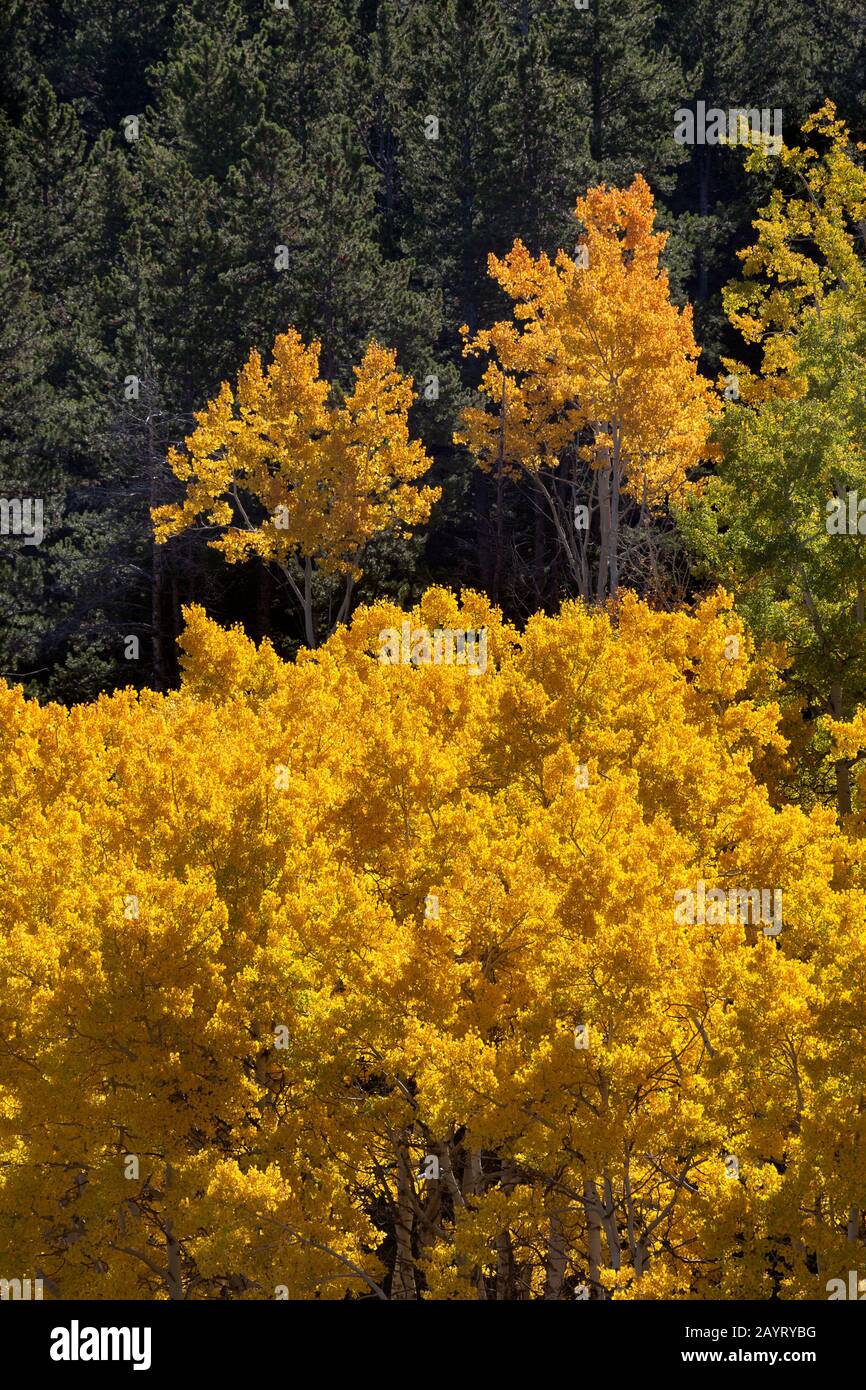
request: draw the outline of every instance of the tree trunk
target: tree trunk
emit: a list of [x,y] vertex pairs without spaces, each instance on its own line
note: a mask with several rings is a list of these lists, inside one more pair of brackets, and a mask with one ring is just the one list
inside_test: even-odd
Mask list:
[[480,1150],[473,1150],[469,1152],[463,1174],[462,1189],[464,1197],[480,1195],[483,1189],[483,1180]]
[[171,1222],[167,1222],[165,1227],[166,1241],[167,1267],[166,1281],[170,1300],[183,1300],[183,1287],[181,1269],[179,1244],[173,1233]]
[[312,563],[310,558],[306,556],[304,564],[304,596],[303,603],[305,631],[307,645],[311,650],[317,646],[315,630],[313,620],[312,597]]
[[[509,1301],[515,1298],[515,1270],[513,1244],[510,1230],[506,1228],[496,1239],[497,1263],[495,1285],[495,1300],[500,1301]],[[512,1164],[504,1159],[500,1176],[500,1186],[503,1193],[509,1194],[517,1184],[517,1172]]]
[[611,484],[610,507],[611,512],[609,569],[610,573],[610,594],[615,597],[618,590],[619,578],[618,560],[620,491],[622,480],[621,442],[618,426],[614,422],[613,429],[613,464]]
[[555,1213],[550,1216],[548,1237],[545,1286],[543,1296],[544,1300],[560,1300],[567,1261],[567,1248],[566,1237],[560,1213]]
[[498,604],[501,599],[501,589],[503,534],[504,467],[506,440],[506,375],[502,372],[500,415],[500,440],[496,487],[495,519],[495,539],[492,593],[493,603]]
[[[840,821],[845,817],[850,815],[852,810],[850,764],[847,759],[839,759],[834,764],[837,808],[837,815]],[[840,721],[844,719],[842,700],[841,683],[834,683],[831,688],[831,705],[834,718]]]
[[533,561],[533,579],[536,598],[536,605],[539,610],[544,608],[546,594],[545,573],[546,532],[545,515],[541,507],[535,506],[534,511]]
[[402,1138],[397,1145],[397,1196],[395,1206],[395,1236],[396,1248],[390,1298],[401,1301],[417,1299],[417,1291],[412,1244],[414,1221],[413,1187],[406,1142]]
[[594,1181],[587,1178],[584,1184],[584,1207],[587,1226],[587,1241],[590,1283],[590,1298],[600,1299],[604,1296],[601,1282],[602,1236],[602,1228],[599,1215],[600,1207],[599,1195]]
[[849,1212],[846,1230],[846,1238],[849,1243],[853,1244],[857,1242],[859,1227],[859,1211],[857,1207],[852,1207]]
[[492,591],[493,577],[491,520],[490,513],[492,506],[492,484],[489,475],[476,468],[474,482],[474,507],[476,519],[476,548],[478,568],[479,586],[489,595]]
[[617,1272],[621,1266],[621,1247],[617,1219],[617,1214],[612,1185],[607,1169],[604,1178],[604,1210],[603,1221],[609,1256],[609,1266]]
[[499,604],[501,600],[501,585],[503,561],[503,493],[504,489],[502,464],[500,463],[497,473],[496,498],[496,513],[492,597],[494,604]]
[[[596,602],[601,603],[605,597],[608,589],[611,549],[612,492],[612,469],[609,457],[609,452],[606,446],[597,446],[597,458],[601,461],[598,470],[598,481],[601,539],[596,586]],[[597,432],[602,428],[599,424],[595,426]]]

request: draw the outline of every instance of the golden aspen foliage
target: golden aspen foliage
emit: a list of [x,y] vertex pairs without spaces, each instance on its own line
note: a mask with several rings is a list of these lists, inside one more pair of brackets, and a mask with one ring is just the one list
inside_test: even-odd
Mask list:
[[153,509],[156,540],[162,543],[199,522],[219,532],[209,543],[232,564],[257,556],[280,565],[305,613],[307,643],[314,644],[312,573],[347,578],[346,598],[337,621],[344,619],[365,547],[372,538],[392,529],[400,532],[426,521],[440,489],[415,486],[432,462],[419,441],[410,439],[408,414],[414,398],[412,381],[397,369],[395,352],[371,342],[355,372],[354,388],[334,403],[332,388],[319,374],[320,343],[305,344],[294,328],[276,338],[272,362],[264,369],[258,352],[253,349],[233,391],[228,382],[196,418],[197,425],[181,450],[169,450],[168,460],[176,476],[187,486],[182,502]]
[[544,253],[535,258],[519,240],[505,257],[489,256],[489,272],[514,304],[512,316],[466,339],[465,353],[482,357],[487,363],[479,388],[486,405],[465,409],[457,441],[467,446],[483,469],[499,464],[536,473],[556,466],[562,450],[579,441],[594,468],[611,458],[620,488],[637,500],[656,504],[684,487],[687,472],[706,455],[710,416],[717,404],[709,382],[698,374],[691,307],[680,309],[671,303],[668,275],[660,262],[668,233],[653,231],[655,211],[650,187],[639,173],[627,189],[594,187],[576,201],[575,218],[584,229],[573,257],[561,249],[552,261]]
[[[864,884],[830,809],[773,808],[754,759],[780,740],[776,707],[752,700],[750,646],[723,593],[689,613],[658,614],[627,594],[617,617],[570,602],[557,617],[535,615],[520,634],[482,596],[432,589],[411,613],[380,603],[293,664],[188,608],[182,689],[167,695],[126,690],[70,710],[26,700],[20,689],[0,686],[0,1267],[39,1273],[62,1298],[600,1298],[818,1296],[862,1256],[866,1120]],[[443,659],[383,661],[383,632],[484,632],[485,669]],[[780,892],[779,931],[757,910],[679,912],[683,895]]]
[[736,252],[743,265],[743,278],[730,283],[722,293],[726,314],[747,343],[761,344],[762,358],[760,376],[741,363],[723,358],[726,368],[737,374],[742,399],[756,402],[775,394],[788,397],[801,396],[809,384],[798,366],[800,356],[798,339],[805,317],[819,309],[849,317],[852,310],[862,317],[866,283],[862,238],[866,207],[866,169],[861,158],[866,145],[852,141],[848,127],[837,115],[835,104],[828,100],[802,124],[802,132],[815,143],[798,148],[782,144],[777,157],[761,146],[749,152],[745,168],[762,174],[779,170],[780,182],[753,223],[757,235],[754,244]]

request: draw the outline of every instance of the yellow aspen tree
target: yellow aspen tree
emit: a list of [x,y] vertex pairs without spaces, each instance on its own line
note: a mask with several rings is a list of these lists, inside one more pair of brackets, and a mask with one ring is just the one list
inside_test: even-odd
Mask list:
[[397,369],[395,352],[371,342],[356,369],[354,388],[334,403],[332,387],[319,375],[320,343],[305,344],[294,328],[275,340],[272,362],[264,370],[258,352],[253,349],[233,391],[228,382],[196,418],[197,426],[182,449],[169,451],[169,464],[186,487],[182,502],[153,509],[156,539],[161,543],[200,522],[219,532],[210,543],[232,564],[257,556],[278,565],[302,612],[307,646],[317,645],[314,597],[314,577],[342,581],[345,589],[334,620],[338,625],[348,614],[365,547],[373,537],[425,523],[440,491],[415,485],[432,464],[421,443],[410,438],[408,415],[414,397],[411,380]]
[[[485,470],[528,475],[553,523],[564,556],[582,597],[601,599],[620,587],[621,501],[627,495],[640,509],[639,525],[686,486],[688,471],[707,455],[710,419],[718,404],[709,382],[698,374],[691,308],[678,309],[671,303],[667,271],[660,264],[668,234],[653,230],[655,212],[651,190],[640,174],[627,189],[594,187],[576,201],[575,217],[583,230],[574,257],[561,249],[552,261],[544,253],[535,258],[519,240],[505,257],[489,256],[489,273],[513,302],[512,316],[466,339],[465,352],[486,361],[479,389],[486,404],[465,409],[456,438]],[[586,542],[598,516],[598,558],[593,582]]]

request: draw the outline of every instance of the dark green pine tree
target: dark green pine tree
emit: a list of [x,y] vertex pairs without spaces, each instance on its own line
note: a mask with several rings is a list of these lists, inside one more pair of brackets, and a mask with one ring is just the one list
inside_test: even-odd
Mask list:
[[834,99],[857,140],[866,140],[866,6],[846,0],[814,0],[809,13],[814,41],[810,51],[816,88],[821,97],[828,96]]
[[222,291],[219,308],[222,319],[220,338],[226,350],[219,368],[221,378],[230,378],[253,345],[265,354],[276,336],[301,318],[301,287],[298,273],[300,252],[307,245],[312,212],[309,175],[293,133],[263,118],[250,134],[238,163],[230,170],[222,189],[221,208],[215,252]]
[[125,554],[135,582],[130,585],[123,633],[140,637],[140,668],[149,682],[163,688],[177,677],[175,640],[179,627],[181,602],[215,595],[219,612],[218,565],[208,550],[185,536],[167,548],[154,545],[149,509],[177,497],[179,488],[164,460],[168,446],[178,444],[193,427],[193,413],[216,392],[224,364],[236,370],[234,329],[226,322],[218,236],[221,208],[217,183],[212,177],[195,178],[183,157],[142,130],[141,139],[123,150],[123,168],[117,183],[117,199],[124,212],[124,228],[118,238],[114,265],[100,282],[98,303],[111,364],[111,416],[109,437],[101,464],[103,506],[115,516],[125,538]]
[[[371,67],[371,154],[377,165],[390,242],[412,260],[419,282],[443,301],[444,323],[438,349],[443,370],[460,372],[464,389],[449,387],[438,420],[443,445],[452,432],[460,407],[474,384],[474,365],[462,359],[461,325],[473,332],[500,311],[499,296],[486,271],[489,253],[504,254],[518,236],[534,250],[552,250],[574,238],[573,205],[581,181],[581,88],[554,69],[548,50],[552,21],[544,12],[495,0],[452,0],[436,5],[401,5],[398,0],[386,0],[378,6]],[[497,488],[460,453],[442,449],[444,497],[437,510],[430,550],[434,570],[443,577],[458,572],[502,596],[504,504]],[[520,522],[511,516],[508,531],[519,548],[521,525],[535,527],[532,515]]]
[[670,192],[674,184],[674,172],[683,155],[672,140],[673,116],[682,86],[681,61],[662,43],[659,28],[660,6],[656,0],[592,0],[588,9],[579,11],[573,4],[557,6],[554,12],[552,49],[555,63],[582,83],[587,97],[584,122],[590,166],[587,177],[592,183],[628,184],[638,170],[642,172],[657,195]]
[[262,50],[261,76],[266,90],[267,116],[274,123],[291,132],[306,160],[324,122],[337,114],[351,120],[360,136],[365,72],[358,0],[278,0],[265,0],[263,11],[258,0],[247,0],[262,17],[260,39]]
[[496,2],[445,0],[440,5],[408,7],[397,32],[398,47],[396,61],[406,74],[395,113],[401,195],[402,251],[412,259],[423,285],[442,295],[450,353],[459,350],[459,326],[465,322],[473,330],[480,321],[481,301],[489,299],[485,284],[487,254],[498,247],[497,216],[502,196],[489,197],[497,172],[506,181],[512,153],[506,133],[497,127],[491,115],[505,61],[508,35]]
[[56,6],[49,0],[0,0],[0,111],[17,121],[22,116],[34,87],[44,72],[44,60],[53,54],[52,43],[55,37]]
[[148,0],[147,5],[136,5],[120,0],[38,0],[36,5],[27,4],[27,10],[40,10],[40,42],[36,52],[41,52],[42,70],[62,100],[74,101],[85,129],[91,134],[118,129],[125,117],[142,113],[153,97],[146,71],[161,58],[171,43],[172,27],[179,0]]
[[[561,72],[554,64],[551,53],[552,27],[542,13],[534,22],[514,28],[504,48],[502,76],[491,105],[491,133],[499,148],[482,171],[488,171],[487,190],[497,242],[508,246],[517,236],[536,254],[543,250],[553,255],[560,246],[570,247],[574,240],[573,214],[576,197],[585,188],[589,171],[586,150],[584,113],[588,94],[587,85],[578,74]],[[509,174],[503,179],[503,149],[511,154]]]
[[379,180],[377,198],[380,215],[380,238],[385,254],[392,258],[402,255],[402,205],[403,193],[398,132],[401,111],[406,99],[409,75],[405,60],[405,48],[400,39],[400,25],[406,14],[406,5],[399,0],[371,0],[368,10],[368,31],[365,36],[368,55],[364,86],[363,119],[367,157],[375,169]]
[[322,370],[328,376],[348,383],[350,368],[372,336],[397,348],[402,366],[417,372],[428,361],[438,325],[434,297],[412,282],[413,264],[409,261],[384,259],[379,244],[375,173],[365,161],[361,143],[348,118],[335,116],[323,120],[309,143],[306,162],[310,211],[303,244],[299,250],[296,275],[300,302],[300,326],[303,332],[320,336],[323,343]]
[[[62,474],[47,458],[43,438],[57,428],[57,398],[47,379],[53,348],[50,326],[39,295],[34,290],[26,266],[16,260],[5,233],[0,241],[0,495],[6,499],[38,499],[44,508],[44,523],[49,534],[59,495],[63,499]],[[42,644],[48,625],[45,564],[42,547],[24,546],[18,536],[0,536],[0,674],[9,679],[36,682]]]
[[[688,74],[675,108],[694,108],[701,99],[708,109],[782,109],[784,137],[796,141],[800,122],[820,98],[815,70],[818,49],[807,0],[793,0],[783,7],[747,6],[735,0],[696,0],[687,6],[668,4],[662,33],[681,58]],[[721,309],[720,290],[737,271],[736,249],[751,240],[751,222],[758,206],[766,199],[770,182],[743,173],[743,149],[698,144],[682,147],[687,157],[670,203],[674,215],[675,241],[673,255],[696,310],[696,326],[708,371],[716,367],[725,342],[726,328]]]
[[[479,91],[479,35],[468,4],[406,5],[397,0],[382,0],[368,9],[369,52],[364,111],[368,155],[378,175],[377,195],[387,253],[411,267],[412,282],[439,310],[442,321],[421,376],[425,394],[416,413],[418,426],[437,460],[437,478],[445,491],[432,520],[427,556],[434,574],[461,571],[477,583],[477,551],[470,501],[473,474],[451,445],[454,424],[466,394],[462,384],[460,322],[477,317],[479,296],[486,293],[486,259],[493,227],[493,209],[484,207],[479,185],[483,177],[471,156],[482,146],[485,108],[494,91]],[[461,567],[455,562],[458,552],[466,561]],[[506,41],[501,25],[497,37]]]
[[[281,197],[280,222],[286,234],[266,248],[268,267],[272,267],[275,243],[286,246],[287,266],[279,293],[295,307],[300,331],[322,338],[324,372],[343,381],[350,380],[350,367],[372,334],[397,346],[403,366],[415,370],[426,358],[436,330],[435,305],[418,294],[417,278],[392,238],[372,149],[368,71],[361,55],[364,44],[356,0],[286,0],[267,9],[261,37],[269,126],[261,132],[258,149],[251,142],[242,174],[246,197],[255,185],[250,176],[256,172],[260,194],[272,204]],[[272,190],[262,176],[268,156],[262,141],[275,142],[283,186]],[[270,208],[266,210],[267,226],[277,228]],[[274,126],[285,132],[282,142],[274,141]]]
[[[175,403],[175,382],[165,366],[154,361],[154,344],[167,351],[159,302],[159,277],[142,244],[139,228],[133,226],[120,237],[114,265],[99,283],[98,300],[110,366],[107,388],[108,420],[99,466],[99,483],[96,495],[106,540],[105,559],[112,567],[117,596],[113,606],[115,659],[123,665],[115,679],[166,688],[177,676],[174,642],[179,604],[172,601],[188,547],[176,546],[170,559],[154,543],[149,509],[177,494],[164,458],[169,444],[177,444],[191,428],[193,416]],[[134,199],[138,184],[126,164],[117,183],[124,200]]]
[[154,110],[148,113],[149,132],[157,142],[169,146],[175,155],[184,160],[193,177],[201,181],[211,178],[221,183],[231,167],[241,160],[245,145],[264,112],[265,88],[261,76],[260,35],[252,29],[239,0],[224,0],[216,23],[211,5],[184,7],[178,12],[169,57],[153,66],[146,74],[155,94]]
[[[228,255],[239,218],[257,216],[266,195],[245,190],[250,151],[263,128],[265,88],[261,76],[260,34],[238,0],[227,0],[216,23],[211,7],[198,3],[179,9],[168,54],[148,71],[155,102],[142,116],[137,139],[123,142],[131,174],[124,192],[125,229],[118,239],[140,335],[132,355],[147,358],[155,390],[167,409],[187,415],[203,403],[251,346],[237,276],[238,260]],[[282,160],[270,175],[260,159],[259,175],[279,184]],[[260,231],[249,223],[246,236],[255,239]],[[121,296],[115,315],[124,313]]]
[[7,123],[3,129],[0,162],[3,196],[3,218],[34,277],[34,284],[62,321],[63,308],[85,309],[80,288],[86,283],[93,232],[92,206],[99,173],[89,155],[86,136],[72,106],[59,101],[46,78],[38,78],[19,124],[14,128]]
[[[105,558],[114,538],[110,521],[100,514],[99,471],[110,419],[109,363],[96,306],[96,287],[105,263],[105,170],[112,156],[105,138],[89,149],[76,115],[68,104],[60,103],[44,78],[38,80],[17,130],[3,130],[2,153],[3,215],[0,230],[5,248],[5,296],[9,303],[9,340],[31,345],[2,380],[4,487],[18,486],[20,496],[42,497],[45,516],[45,537],[38,547],[4,542],[3,601],[14,605],[17,620],[6,633],[5,669],[35,672],[36,688],[68,698],[85,698],[101,686],[112,666],[114,635],[108,609],[117,594],[118,570]],[[21,420],[28,393],[33,393],[34,411],[29,420]]]
[[[216,179],[195,177],[183,155],[155,139],[143,128],[142,136],[127,152],[131,175],[127,188],[126,228],[118,243],[118,265],[135,285],[135,297],[148,358],[157,377],[181,411],[188,413],[199,407],[218,383],[220,368],[226,359],[228,346],[221,336],[226,320],[221,306],[225,293],[220,277],[218,228],[224,211]],[[134,374],[136,362],[125,364]]]

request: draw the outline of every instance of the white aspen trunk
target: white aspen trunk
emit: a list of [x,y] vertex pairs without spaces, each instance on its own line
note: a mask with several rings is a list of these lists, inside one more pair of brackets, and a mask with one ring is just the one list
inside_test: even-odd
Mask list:
[[464,1197],[453,1171],[450,1146],[446,1141],[435,1146],[431,1151],[439,1157],[441,1178],[451,1195],[454,1201],[455,1208],[465,1208],[466,1204]]
[[[483,1194],[483,1175],[480,1150],[470,1150],[467,1155],[467,1161],[464,1169],[462,1186],[464,1199]],[[471,1279],[480,1300],[487,1300],[487,1292],[482,1270],[478,1265],[472,1269]]]
[[555,479],[549,484],[537,474],[533,475],[535,485],[548,508],[561,548],[565,555],[571,573],[579,583],[580,570],[579,547],[574,530],[574,522],[573,513],[568,514],[557,491]]
[[[599,504],[601,541],[596,586],[596,598],[598,603],[603,600],[608,590],[611,548],[612,505],[611,501],[612,471],[608,446],[596,445]],[[604,428],[603,422],[596,422],[594,428],[597,436]]]
[[567,1261],[567,1249],[565,1233],[560,1213],[554,1213],[550,1216],[547,1250],[545,1286],[543,1296],[544,1300],[560,1300]]
[[397,1145],[397,1198],[395,1204],[395,1237],[396,1247],[391,1296],[394,1301],[413,1300],[417,1298],[417,1291],[412,1244],[414,1221],[413,1190],[406,1143],[402,1138]]
[[609,570],[610,574],[610,595],[615,596],[618,590],[619,582],[618,552],[619,546],[619,520],[620,492],[622,481],[621,444],[619,429],[614,421],[613,426],[613,461],[610,502],[611,517]]
[[480,1194],[482,1190],[482,1170],[480,1150],[471,1150],[468,1155],[466,1166],[464,1170],[462,1187],[464,1198]]
[[418,1233],[419,1245],[428,1246],[433,1244],[436,1238],[435,1224],[439,1221],[442,1204],[442,1192],[441,1181],[436,1179],[426,1179],[425,1186],[427,1195],[422,1207],[424,1221],[420,1224]]
[[510,1230],[507,1229],[496,1238],[497,1258],[495,1292],[495,1301],[512,1301],[514,1297],[514,1257]]
[[604,1222],[606,1241],[609,1253],[609,1264],[611,1268],[618,1271],[621,1266],[621,1247],[617,1222],[617,1216],[611,1180],[606,1169],[604,1176]]
[[859,1223],[859,1211],[857,1207],[853,1207],[849,1210],[846,1231],[846,1238],[849,1243],[855,1243],[858,1237]]
[[630,1258],[633,1266],[636,1265],[637,1243],[635,1231],[635,1216],[630,1177],[630,1161],[626,1154],[623,1184],[626,1216],[626,1227]]
[[[513,1245],[510,1229],[506,1228],[496,1239],[497,1261],[495,1289],[495,1300],[500,1301],[511,1301],[514,1297],[514,1279],[515,1275]],[[513,1190],[517,1183],[517,1175],[514,1166],[505,1160],[502,1165],[500,1184],[502,1191],[507,1194]]]
[[578,542],[578,555],[579,569],[578,580],[580,596],[588,603],[592,600],[592,581],[589,562],[588,549],[592,520],[596,505],[596,496],[598,488],[598,479],[597,475],[593,470],[589,496],[586,504],[589,514],[587,529]]
[[347,577],[345,591],[336,617],[334,627],[338,626],[346,620],[349,610],[354,587],[354,582],[353,577],[350,573]]
[[599,1194],[594,1180],[587,1178],[584,1184],[584,1206],[587,1228],[587,1243],[591,1292],[600,1298],[601,1284],[601,1270],[602,1248],[601,1242],[602,1230],[599,1214],[600,1208]]

